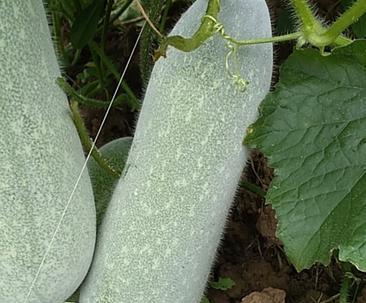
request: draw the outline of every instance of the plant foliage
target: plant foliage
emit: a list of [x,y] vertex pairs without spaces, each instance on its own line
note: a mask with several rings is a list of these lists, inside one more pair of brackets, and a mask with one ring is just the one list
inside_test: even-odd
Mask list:
[[276,176],[267,195],[268,200],[276,210],[279,222],[278,236],[283,241],[288,256],[298,270],[309,267],[317,261],[325,264],[329,263],[331,252],[338,248],[340,260],[352,262],[359,270],[366,271],[366,130],[366,40],[359,40],[344,48],[335,49],[331,55],[323,56],[313,49],[296,50],[281,68],[281,77],[275,91],[267,96],[260,108],[260,117],[249,130],[245,141],[249,146],[262,150],[268,158]]

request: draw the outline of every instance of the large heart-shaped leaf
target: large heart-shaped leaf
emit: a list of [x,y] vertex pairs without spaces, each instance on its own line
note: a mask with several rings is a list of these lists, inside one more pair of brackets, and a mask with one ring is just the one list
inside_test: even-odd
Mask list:
[[339,259],[353,263],[361,270],[366,271],[366,40],[361,40],[343,48],[337,49],[329,56],[322,56],[315,49],[296,50],[282,67],[280,81],[275,91],[269,94],[260,107],[260,117],[249,129],[245,142],[252,147],[262,150],[268,158],[271,166],[275,169],[275,177],[266,198],[275,208],[279,222],[278,235],[283,242],[288,256],[298,270],[306,268],[318,261],[327,264],[334,249],[339,249]]

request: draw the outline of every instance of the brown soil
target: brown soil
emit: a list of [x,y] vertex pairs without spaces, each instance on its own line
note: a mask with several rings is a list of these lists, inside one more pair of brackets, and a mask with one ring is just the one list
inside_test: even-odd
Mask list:
[[[220,277],[228,277],[235,281],[235,286],[231,289],[224,291],[208,289],[207,295],[212,303],[284,302],[282,294],[286,295],[286,302],[323,302],[339,292],[341,274],[336,262],[328,268],[318,265],[298,273],[288,261],[284,253],[281,243],[275,236],[277,223],[274,212],[270,205],[265,205],[263,199],[244,189],[240,189],[233,206],[230,220],[228,224],[225,237],[220,247],[218,259],[213,271],[213,279],[216,280]],[[264,188],[268,187],[273,172],[266,166],[263,156],[257,152],[253,152],[245,173],[243,177],[252,182],[256,183]],[[275,289],[280,294],[278,298],[273,298],[267,293],[262,291],[269,288]]]

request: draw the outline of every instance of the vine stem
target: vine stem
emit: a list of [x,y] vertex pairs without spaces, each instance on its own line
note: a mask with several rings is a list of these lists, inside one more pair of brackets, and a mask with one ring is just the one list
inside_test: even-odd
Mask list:
[[[68,96],[73,98],[79,103],[84,105],[93,107],[98,108],[106,108],[109,104],[108,102],[86,97],[80,94],[69,84],[61,77],[60,77],[56,79],[56,82],[59,86]],[[122,104],[127,98],[122,99],[121,97],[118,101],[119,102],[114,102],[113,106],[117,106]]]
[[341,15],[326,31],[324,34],[325,37],[330,40],[335,40],[337,37],[341,35],[344,30],[357,21],[360,17],[366,13],[366,1],[364,0],[358,0]]
[[351,278],[346,275],[343,278],[341,286],[339,299],[339,303],[349,303],[349,299],[348,301],[349,295],[349,290],[351,283]]
[[352,279],[350,275],[348,274],[350,273],[352,269],[352,265],[350,263],[346,262],[345,263],[341,263],[341,268],[344,274],[341,285],[340,292],[339,303],[349,303],[349,294],[352,281]]
[[329,28],[325,28],[314,15],[307,1],[308,0],[291,0],[292,5],[299,19],[301,20],[302,24],[301,28],[304,36],[300,44],[307,42],[323,50],[325,46],[333,44],[340,46],[344,46],[353,41],[342,36],[342,32],[366,12],[366,0],[359,0],[353,5],[332,24]]
[[181,36],[175,36],[165,37],[162,41],[159,48],[154,55],[155,62],[162,56],[165,57],[168,46],[172,46],[182,51],[187,52],[193,51],[202,45],[205,41],[216,33],[220,33],[223,38],[237,46],[266,43],[273,43],[294,40],[298,40],[298,45],[301,46],[307,43],[319,48],[322,53],[327,45],[344,46],[352,42],[352,40],[342,36],[342,32],[350,25],[358,20],[362,15],[366,13],[366,0],[358,0],[328,28],[324,27],[314,14],[307,0],[291,0],[291,3],[298,17],[301,21],[301,30],[297,32],[285,35],[265,38],[242,40],[237,40],[225,33],[224,25],[219,22],[217,18],[220,8],[220,0],[209,0],[207,5],[206,14],[203,18],[198,30],[189,38],[185,38]]
[[119,177],[121,173],[113,168],[110,164],[107,159],[103,158],[100,152],[95,146],[90,138],[87,130],[84,123],[79,110],[77,101],[71,101],[70,108],[72,113],[72,117],[77,130],[81,141],[85,151],[92,151],[91,154],[94,159],[99,165],[105,171],[110,175],[117,178]]
[[224,38],[229,41],[237,45],[247,45],[256,44],[271,43],[287,41],[291,40],[295,40],[301,37],[302,36],[302,32],[297,32],[293,33],[284,35],[267,38],[250,39],[246,40],[237,40],[229,36],[225,35],[223,35]]
[[314,15],[307,1],[308,0],[291,0],[292,5],[299,19],[301,20],[303,28],[306,32],[312,32],[317,27],[321,27],[321,25]]

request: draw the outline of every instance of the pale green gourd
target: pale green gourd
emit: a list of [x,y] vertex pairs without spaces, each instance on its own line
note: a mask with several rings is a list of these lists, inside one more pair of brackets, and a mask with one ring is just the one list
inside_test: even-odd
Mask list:
[[[89,174],[91,179],[95,200],[97,219],[97,228],[101,222],[107,207],[111,199],[115,186],[118,182],[118,178],[109,174],[92,158],[89,159],[88,166]],[[103,158],[107,160],[111,167],[119,171],[123,171],[132,142],[132,137],[124,137],[113,140],[102,146],[99,150]]]
[[[53,48],[44,7],[41,0],[1,0],[0,5],[0,189],[0,303],[60,303],[65,301],[81,283],[89,268],[93,253],[95,238],[95,211],[91,183],[86,171],[64,216],[62,216],[85,159],[79,139],[71,118],[66,96],[54,82],[60,75],[58,64]],[[56,234],[56,229],[62,217],[63,219]],[[54,241],[50,242],[55,233]]]
[[[242,144],[246,128],[256,119],[258,105],[270,88],[272,65],[272,45],[266,44],[243,47],[238,52],[241,74],[250,83],[243,93],[234,85],[225,68],[225,57],[228,51],[225,41],[217,35],[195,51],[187,54],[170,48],[166,59],[158,61],[153,70],[139,119],[124,175],[118,183],[106,213],[100,232],[95,255],[91,269],[81,289],[80,303],[198,303],[201,298],[241,173],[246,161],[246,151]],[[271,36],[271,25],[268,10],[264,0],[224,0],[218,19],[225,25],[226,32],[240,39]],[[188,36],[193,34],[205,12],[207,0],[197,0],[181,18],[172,33]]]

